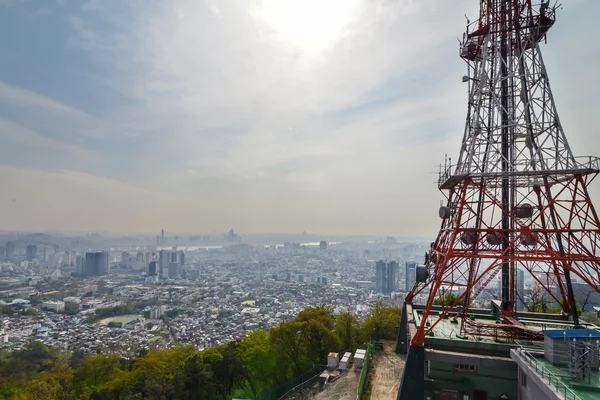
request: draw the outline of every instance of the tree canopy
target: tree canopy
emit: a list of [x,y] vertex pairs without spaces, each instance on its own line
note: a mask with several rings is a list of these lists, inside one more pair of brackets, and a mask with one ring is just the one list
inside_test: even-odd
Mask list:
[[284,322],[268,331],[258,330],[251,332],[244,339],[199,351],[193,346],[178,346],[170,350],[141,352],[126,359],[113,354],[84,354],[80,351],[68,351],[50,348],[39,342],[31,342],[23,350],[12,352],[0,351],[0,399],[89,400],[141,399],[170,400],[225,400],[235,397],[253,397],[310,370],[315,366],[326,363],[327,353],[354,350],[370,339],[395,338],[400,322],[400,309],[380,302],[373,306],[363,323],[355,314],[347,312],[335,316],[332,309],[324,305],[305,309],[295,319]]

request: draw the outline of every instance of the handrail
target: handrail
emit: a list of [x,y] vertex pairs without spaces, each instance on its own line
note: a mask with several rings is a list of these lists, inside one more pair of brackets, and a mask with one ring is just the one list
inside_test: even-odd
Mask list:
[[532,368],[534,368],[537,373],[541,374],[542,380],[546,379],[549,385],[553,386],[559,394],[562,394],[564,400],[582,400],[578,395],[563,382],[560,377],[551,372],[542,364],[538,362],[537,358],[524,348],[520,346],[514,349]]
[[[516,160],[512,165],[512,171],[504,172],[499,170],[495,171],[482,173],[477,171],[470,171],[466,163],[444,166],[446,170],[440,171],[439,176],[438,184],[442,184],[453,176],[467,175],[474,176],[495,175],[509,173],[535,173],[539,174],[544,173],[564,173],[568,171],[589,170],[600,170],[600,158],[593,156],[579,156],[572,159],[566,159],[566,164],[562,162],[557,163],[555,158],[549,158],[543,159],[544,163],[553,167],[543,170],[533,170],[531,163],[532,159],[522,159]],[[498,165],[501,162],[497,161]]]

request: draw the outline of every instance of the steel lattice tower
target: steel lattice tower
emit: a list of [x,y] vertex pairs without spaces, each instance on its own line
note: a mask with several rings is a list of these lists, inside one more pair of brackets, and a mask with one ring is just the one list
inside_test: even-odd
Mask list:
[[[460,322],[462,335],[474,334],[509,339],[537,339],[539,334],[529,330],[517,320],[515,310],[516,268],[524,268],[573,319],[575,326],[579,326],[571,280],[574,276],[599,291],[600,265],[600,223],[587,189],[600,170],[599,160],[595,157],[574,158],[558,116],[540,46],[555,21],[557,7],[546,2],[533,6],[531,0],[480,0],[480,15],[478,20],[468,25],[461,44],[461,57],[468,64],[468,75],[462,79],[469,87],[468,111],[458,162],[440,173],[439,188],[446,191],[447,205],[440,208],[441,229],[426,258],[425,268],[417,278],[418,282],[405,299],[409,304],[418,294],[427,295],[427,302],[417,333],[412,339],[412,345],[423,345],[425,337],[442,318],[455,318]],[[483,289],[499,274],[501,278],[501,324],[479,324],[468,318],[469,308]],[[451,302],[441,301],[441,311],[432,313],[432,306],[450,292],[459,296]]]

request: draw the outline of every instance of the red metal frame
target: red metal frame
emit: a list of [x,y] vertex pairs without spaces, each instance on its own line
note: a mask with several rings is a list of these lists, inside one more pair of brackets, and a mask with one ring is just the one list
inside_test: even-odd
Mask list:
[[[519,339],[538,340],[542,336],[537,332],[531,331],[517,320],[515,309],[515,289],[517,267],[526,270],[533,278],[567,314],[573,313],[574,306],[567,300],[573,293],[569,281],[573,275],[599,292],[600,270],[600,221],[588,193],[587,187],[600,171],[591,164],[589,168],[575,165],[572,169],[570,162],[556,162],[555,167],[519,171],[512,169],[490,172],[481,166],[481,175],[465,173],[448,176],[446,182],[440,182],[440,188],[449,189],[447,207],[439,234],[432,246],[426,263],[431,279],[424,283],[417,282],[404,301],[411,303],[420,293],[427,293],[427,301],[417,333],[412,339],[413,345],[422,345],[425,338],[441,320],[451,315],[461,318],[461,334],[492,337],[513,340]],[[493,35],[521,54],[535,47],[555,21],[556,8],[544,4],[536,15],[529,0],[480,0],[480,19],[468,27],[462,45],[461,57],[471,63],[481,59],[484,39]],[[503,268],[503,294],[501,320],[494,324],[485,324],[469,319],[469,310],[481,291],[492,282]],[[457,294],[453,304],[441,304],[441,311],[431,313],[435,300],[442,298],[448,293]],[[510,202],[506,198],[507,180],[510,179]],[[557,159],[570,151],[556,149]],[[522,157],[525,150],[520,150],[517,157]],[[531,132],[531,143],[537,137]]]

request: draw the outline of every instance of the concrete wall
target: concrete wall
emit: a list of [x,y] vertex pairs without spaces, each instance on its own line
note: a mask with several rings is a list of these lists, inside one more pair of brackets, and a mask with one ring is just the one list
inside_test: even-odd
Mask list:
[[[497,399],[505,393],[511,399],[517,400],[517,366],[511,359],[497,360],[492,358],[478,357],[470,357],[464,353],[455,355],[455,360],[451,357],[438,357],[439,353],[434,351],[425,355],[429,365],[426,369],[429,375],[425,378],[425,399],[438,400],[442,395],[444,390],[458,392],[461,396],[467,394],[471,399],[474,390],[486,391],[488,400]],[[454,369],[454,363],[468,364],[477,366],[476,372],[459,372]]]
[[535,370],[513,349],[511,352],[511,357],[516,363],[518,367],[518,400],[537,400],[541,399],[554,400],[562,400],[563,398],[553,387],[549,386]]

